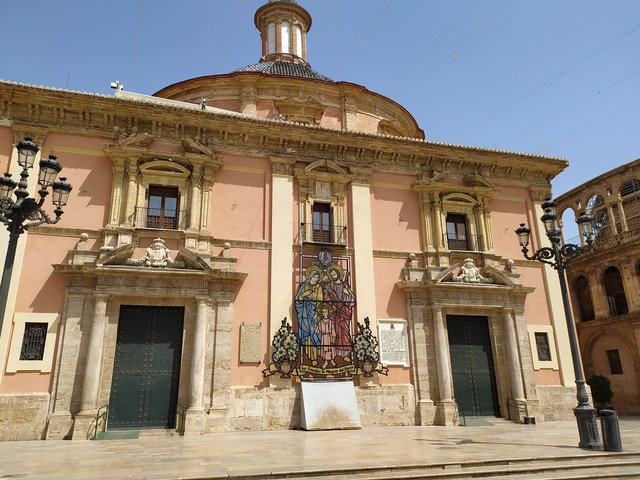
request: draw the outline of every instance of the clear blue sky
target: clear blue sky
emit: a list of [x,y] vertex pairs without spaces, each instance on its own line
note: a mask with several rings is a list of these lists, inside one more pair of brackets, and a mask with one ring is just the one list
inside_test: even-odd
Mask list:
[[[416,118],[430,140],[562,157],[570,161],[570,167],[553,182],[555,196],[599,174],[640,157],[640,0],[298,0],[314,17],[308,40],[308,58],[313,68],[335,80],[354,82],[389,97],[406,107]],[[1,7],[3,42],[0,48],[0,79],[111,95],[110,82],[120,80],[128,91],[151,94],[174,82],[204,75],[224,73],[258,61],[260,54],[259,35],[253,24],[253,14],[264,0],[127,0],[116,2],[69,0],[3,0]]]

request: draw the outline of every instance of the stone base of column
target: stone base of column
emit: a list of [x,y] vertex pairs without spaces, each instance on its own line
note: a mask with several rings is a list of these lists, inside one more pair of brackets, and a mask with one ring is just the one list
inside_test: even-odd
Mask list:
[[457,406],[456,402],[452,400],[445,400],[438,403],[437,407],[435,424],[445,426],[457,426],[459,422]]
[[204,412],[202,409],[188,408],[185,413],[184,432],[184,436],[202,435],[204,432],[204,427],[205,423]]
[[53,413],[49,419],[46,434],[46,439],[57,440],[66,440],[71,438],[73,430],[74,421],[69,411],[65,413]]
[[433,401],[429,399],[430,400],[420,400],[417,405],[418,415],[418,421],[420,426],[429,426],[435,424],[436,407]]
[[230,431],[229,424],[229,409],[226,407],[213,407],[209,409],[207,418],[206,419],[206,433],[220,433]]
[[73,427],[71,435],[71,440],[85,440],[89,439],[93,436],[95,427],[96,413],[95,411],[84,411],[86,412],[81,412],[74,417]]

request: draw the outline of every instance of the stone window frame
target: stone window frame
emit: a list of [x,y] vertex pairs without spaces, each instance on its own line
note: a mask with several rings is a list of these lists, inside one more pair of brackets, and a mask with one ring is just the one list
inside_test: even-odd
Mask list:
[[[6,370],[7,373],[15,373],[19,371],[38,371],[42,373],[50,373],[53,368],[53,358],[56,345],[57,332],[60,319],[60,314],[56,313],[35,313],[15,312],[13,322],[13,333],[10,344]],[[20,356],[26,323],[46,323],[48,324],[43,356],[42,360],[20,360]]]
[[[559,370],[558,359],[558,355],[554,331],[553,326],[549,325],[527,325],[532,356],[534,370],[550,369],[555,370]],[[537,333],[546,333],[549,345],[551,357],[551,361],[542,361],[538,359],[538,353],[535,335]]]
[[[147,208],[147,204],[149,188],[153,185],[174,187],[178,188],[179,194],[179,205],[187,216],[185,224],[189,226],[189,217],[193,204],[191,196],[188,191],[188,183],[192,178],[192,172],[187,168],[175,162],[159,159],[155,159],[147,162],[142,161],[138,163],[139,174],[137,185],[137,193],[134,208]],[[141,226],[141,220],[134,216],[135,220],[133,228],[145,228]],[[183,230],[187,228],[178,228],[175,230]]]
[[[299,185],[300,233],[301,238],[313,243],[313,203],[326,203],[330,205],[330,220],[333,231],[334,244],[347,244],[347,219],[345,203],[346,193],[346,185],[350,179],[346,171],[333,162],[320,160],[310,164],[303,169],[294,169],[294,175]],[[328,196],[317,194],[316,183],[323,182],[330,184],[330,191]],[[342,232],[337,230],[342,227]]]
[[480,203],[477,199],[467,194],[458,192],[443,195],[441,199],[442,207],[442,211],[440,220],[443,226],[442,230],[443,234],[442,241],[446,250],[450,250],[448,246],[446,226],[448,214],[466,216],[466,232],[469,251],[474,251],[483,252],[487,251],[486,246],[486,239],[481,236],[478,232],[478,219],[476,213],[477,207]]

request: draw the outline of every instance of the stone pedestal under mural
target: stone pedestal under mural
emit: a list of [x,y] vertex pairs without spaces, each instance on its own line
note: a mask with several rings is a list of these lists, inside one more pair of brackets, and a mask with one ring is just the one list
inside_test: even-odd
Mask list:
[[341,381],[335,382],[323,381],[315,382],[301,382],[301,405],[300,428],[309,430],[360,429],[361,425],[354,385],[352,381]]

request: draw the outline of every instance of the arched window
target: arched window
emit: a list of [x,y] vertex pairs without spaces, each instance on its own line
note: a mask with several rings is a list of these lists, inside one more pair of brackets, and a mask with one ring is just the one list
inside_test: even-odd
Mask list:
[[591,294],[589,287],[588,280],[584,276],[580,276],[575,281],[576,294],[581,317],[581,321],[586,322],[594,319],[595,317]]
[[296,55],[299,57],[303,57],[302,38],[302,30],[300,26],[296,26]]
[[593,226],[596,239],[600,238],[602,239],[608,237],[611,233],[609,222],[609,218],[606,206],[603,197],[600,195],[594,195],[587,201],[587,206],[586,213],[593,216]]
[[618,269],[612,266],[606,270],[603,276],[603,281],[609,306],[611,316],[622,315],[628,313],[628,307],[621,275]]
[[290,23],[284,20],[281,24],[281,53],[290,53]]
[[620,194],[622,201],[624,213],[626,219],[628,230],[634,230],[640,228],[640,181],[634,178],[624,183],[620,189]]
[[271,21],[268,25],[267,30],[267,46],[268,44],[267,54],[274,54],[275,52],[275,23]]

